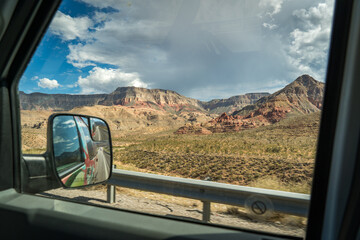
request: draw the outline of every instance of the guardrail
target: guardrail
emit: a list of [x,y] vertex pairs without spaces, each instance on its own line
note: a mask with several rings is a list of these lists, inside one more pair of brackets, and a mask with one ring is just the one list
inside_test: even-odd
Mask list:
[[118,186],[135,189],[177,196],[200,200],[203,202],[203,221],[207,222],[210,221],[210,203],[213,202],[249,208],[254,214],[263,215],[273,211],[305,217],[307,215],[310,199],[310,195],[303,194],[241,186],[193,179],[189,179],[137,172],[115,169],[113,169],[112,176],[108,181],[107,201],[111,203],[115,202],[116,191],[114,186]]

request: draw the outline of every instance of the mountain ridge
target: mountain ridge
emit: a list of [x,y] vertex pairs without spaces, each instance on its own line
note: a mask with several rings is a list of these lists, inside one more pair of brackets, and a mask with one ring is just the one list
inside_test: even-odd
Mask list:
[[21,110],[44,110],[67,111],[71,110],[77,107],[99,105],[108,106],[119,105],[133,107],[147,107],[174,113],[186,111],[186,112],[197,111],[212,114],[219,114],[223,112],[231,113],[247,105],[255,102],[260,98],[270,93],[249,93],[242,95],[238,95],[223,99],[214,99],[206,102],[184,96],[172,90],[139,88],[137,87],[119,87],[109,94],[90,94],[86,95],[72,94],[49,94],[36,92],[27,94],[19,90],[20,104]]
[[322,107],[322,102],[324,94],[324,88],[325,84],[316,80],[308,75],[302,75],[297,78],[292,82],[287,85],[283,88],[274,93],[259,99],[255,104],[249,105],[235,112],[231,115],[246,115],[250,113],[248,112],[258,111],[253,113],[253,117],[254,116],[262,114],[262,115],[270,109],[277,109],[290,112],[290,111],[300,113],[309,113],[319,111]]
[[210,113],[214,113],[219,114],[226,112],[228,114],[233,112],[246,106],[246,105],[253,104],[262,97],[270,95],[270,93],[260,92],[258,93],[245,93],[247,94],[233,96],[229,98],[225,99],[215,99],[205,102],[202,103],[204,108],[209,110]]
[[285,118],[292,116],[298,116],[318,112],[322,110],[322,102],[324,94],[324,88],[325,84],[316,80],[308,75],[302,75],[286,86],[275,93],[262,97],[254,104],[248,105],[241,109],[230,114],[223,113],[218,117],[211,120],[196,127],[192,126],[184,126],[178,129],[175,133],[180,134],[186,134],[190,133],[201,134],[208,134],[208,131],[214,133],[239,131],[245,129],[272,124],[280,121]]

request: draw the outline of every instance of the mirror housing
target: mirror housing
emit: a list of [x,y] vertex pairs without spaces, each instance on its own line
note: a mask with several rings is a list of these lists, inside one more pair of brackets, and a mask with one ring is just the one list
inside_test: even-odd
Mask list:
[[[51,115],[48,120],[47,133],[47,151],[42,154],[22,154],[21,163],[21,192],[28,193],[37,193],[61,187],[80,187],[103,183],[111,177],[113,156],[112,151],[111,136],[108,124],[102,119],[84,115],[60,113]],[[72,126],[65,123],[65,119],[72,119]],[[54,133],[54,123],[57,128]],[[70,131],[64,129],[69,126]],[[77,145],[77,149],[72,145]]]
[[48,126],[48,153],[50,161],[56,177],[63,187],[77,187],[93,185],[105,182],[111,176],[112,164],[112,149],[109,125],[102,119],[84,115],[62,114],[54,114],[49,117]]

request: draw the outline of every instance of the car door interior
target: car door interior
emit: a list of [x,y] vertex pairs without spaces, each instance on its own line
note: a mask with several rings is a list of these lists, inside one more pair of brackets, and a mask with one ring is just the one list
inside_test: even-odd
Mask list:
[[[123,210],[115,210],[111,208],[47,198],[28,194],[59,187],[59,183],[48,170],[44,155],[21,156],[21,136],[18,91],[18,82],[58,7],[61,2],[44,0],[12,1],[0,1],[0,212],[0,232],[9,239],[41,239],[45,237],[55,239],[204,239],[300,239],[296,237],[285,236],[201,223]],[[356,175],[358,156],[357,152],[360,116],[352,114],[351,110],[359,107],[358,91],[360,87],[355,81],[359,73],[355,64],[359,62],[359,1],[336,1],[325,97],[320,132],[314,183],[308,223],[307,239],[359,239],[359,223],[355,213],[360,210],[356,206],[359,200],[359,181]],[[334,146],[339,139],[348,144]],[[341,105],[344,110],[341,118],[339,111]],[[354,129],[344,127],[348,122]],[[335,157],[333,151],[334,147],[338,153]],[[349,179],[340,179],[348,174]],[[29,184],[23,183],[26,178]],[[348,149],[347,154],[341,154]],[[346,155],[349,160],[343,160]],[[341,207],[337,209],[334,203]],[[348,100],[350,95],[353,102]],[[37,169],[35,172],[28,169]],[[43,184],[44,178],[47,184]]]

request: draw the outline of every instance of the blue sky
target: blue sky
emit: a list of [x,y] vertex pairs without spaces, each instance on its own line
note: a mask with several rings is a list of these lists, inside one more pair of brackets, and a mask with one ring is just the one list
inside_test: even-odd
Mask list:
[[129,86],[169,89],[189,97],[205,100],[228,97],[249,92],[273,92],[283,87],[303,74],[309,74],[319,81],[324,81],[325,76],[333,7],[333,0],[305,0],[301,1],[287,0],[230,0],[226,1],[208,0],[184,1],[180,0],[152,1],[81,0],[76,1],[64,0],[20,81],[19,90],[29,93],[34,92],[79,94],[110,93],[118,87]]

